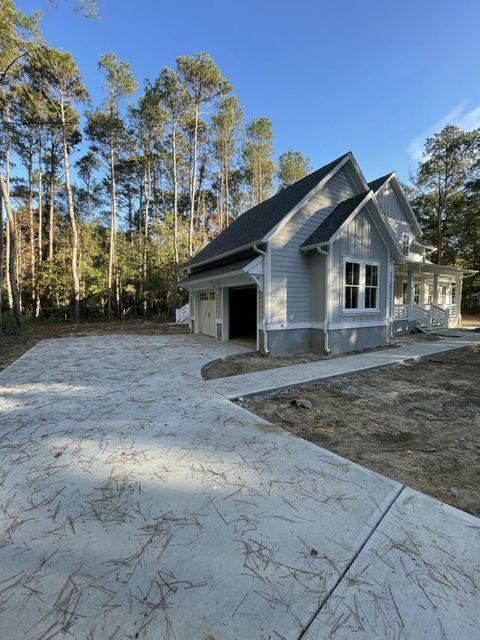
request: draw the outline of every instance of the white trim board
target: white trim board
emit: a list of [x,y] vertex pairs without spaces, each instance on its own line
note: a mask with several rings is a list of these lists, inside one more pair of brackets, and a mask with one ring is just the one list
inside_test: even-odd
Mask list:
[[[389,320],[385,319],[374,319],[376,320],[363,321],[341,322],[329,323],[328,330],[353,329],[381,326],[387,326]],[[292,322],[267,324],[266,329],[269,331],[292,330],[299,329],[325,329],[325,323],[321,322],[312,321],[310,322],[306,322],[290,323]]]

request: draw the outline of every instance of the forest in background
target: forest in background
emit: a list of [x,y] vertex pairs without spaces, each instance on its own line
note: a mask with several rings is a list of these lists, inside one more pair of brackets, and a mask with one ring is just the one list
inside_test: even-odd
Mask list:
[[[49,47],[40,34],[40,14],[24,15],[11,0],[0,1],[0,331],[11,333],[22,327],[24,317],[35,320],[50,319],[83,320],[146,317],[174,318],[175,309],[185,302],[185,293],[178,285],[181,265],[244,211],[309,173],[309,161],[298,151],[286,151],[274,162],[272,122],[266,117],[255,117],[245,124],[241,106],[229,82],[206,52],[177,57],[175,68],[160,67],[157,77],[143,82],[138,99],[132,100],[141,79],[134,78],[129,64],[108,52],[97,61],[104,79],[102,104],[92,104],[72,54]],[[426,141],[424,156],[407,190],[428,242],[437,247],[434,261],[480,270],[480,130],[466,132],[449,125]],[[467,303],[480,287],[479,277],[466,280],[464,290]],[[94,12],[95,4],[88,0],[83,6]]]

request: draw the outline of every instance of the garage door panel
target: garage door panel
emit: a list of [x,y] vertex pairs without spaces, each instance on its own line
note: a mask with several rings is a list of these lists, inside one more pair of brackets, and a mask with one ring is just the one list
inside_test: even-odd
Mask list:
[[199,332],[202,334],[216,337],[216,298],[215,291],[211,290],[199,292]]

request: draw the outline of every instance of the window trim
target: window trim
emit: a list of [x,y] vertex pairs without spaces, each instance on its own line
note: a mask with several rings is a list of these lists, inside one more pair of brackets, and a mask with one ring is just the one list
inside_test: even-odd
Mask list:
[[[376,314],[380,313],[380,276],[381,272],[379,260],[368,258],[367,259],[348,256],[343,256],[342,265],[342,305],[341,309],[342,315],[351,315]],[[345,308],[345,294],[347,285],[346,280],[346,263],[355,263],[359,264],[360,270],[360,275],[358,291],[358,308],[354,309]],[[377,293],[376,300],[376,308],[365,308],[366,278],[366,264],[378,267],[377,286],[371,288],[376,288]]]
[[[402,242],[402,251],[405,256],[409,256],[410,254],[410,234],[406,232],[402,232],[401,240]],[[405,239],[408,243],[408,244],[405,248]]]

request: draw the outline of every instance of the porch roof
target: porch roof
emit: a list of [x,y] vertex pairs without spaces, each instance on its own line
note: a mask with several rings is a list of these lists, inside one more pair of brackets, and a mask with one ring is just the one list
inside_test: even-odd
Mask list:
[[447,265],[441,265],[429,262],[408,261],[400,265],[394,270],[398,273],[405,273],[409,271],[428,274],[461,275],[475,275],[478,271],[470,269],[462,269]]
[[179,284],[183,287],[204,281],[208,281],[213,279],[217,280],[224,277],[232,277],[240,274],[251,275],[248,268],[253,269],[255,263],[259,263],[253,275],[261,275],[263,271],[261,264],[260,256],[254,257],[250,256],[240,260],[208,269],[204,270],[190,275],[181,280]]

